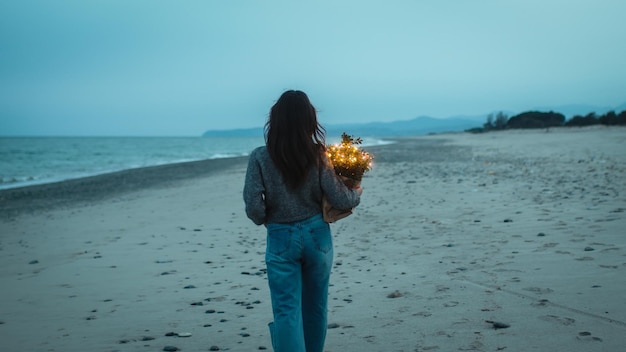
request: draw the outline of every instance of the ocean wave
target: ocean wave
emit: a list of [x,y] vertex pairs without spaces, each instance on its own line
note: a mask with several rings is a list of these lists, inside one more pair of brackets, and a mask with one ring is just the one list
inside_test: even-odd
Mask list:
[[[97,137],[45,137],[15,138],[0,138],[0,190],[62,181],[139,168],[213,159],[230,158],[247,156],[254,148],[264,144],[263,138],[253,137]],[[362,147],[390,144],[395,142],[376,138],[363,138]]]

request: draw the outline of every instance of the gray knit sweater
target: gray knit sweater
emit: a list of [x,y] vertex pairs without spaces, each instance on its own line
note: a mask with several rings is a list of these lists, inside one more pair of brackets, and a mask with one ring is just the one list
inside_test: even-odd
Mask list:
[[339,209],[350,209],[355,207],[359,204],[360,198],[357,192],[345,186],[330,166],[324,167],[320,170],[316,167],[312,167],[304,185],[295,190],[289,190],[284,183],[281,173],[275,166],[265,146],[254,149],[250,156],[244,185],[243,196],[247,215],[255,224],[260,225],[270,223],[286,223],[304,220],[321,212],[321,200],[324,193],[333,207]]

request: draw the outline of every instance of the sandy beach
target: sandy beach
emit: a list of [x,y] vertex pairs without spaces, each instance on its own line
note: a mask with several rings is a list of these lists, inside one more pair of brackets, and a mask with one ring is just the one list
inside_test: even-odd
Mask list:
[[[585,128],[552,128],[548,130],[516,130],[478,134],[459,133],[405,138],[394,144],[368,148],[376,157],[374,169],[363,178],[363,200],[352,216],[331,225],[336,246],[330,292],[327,352],[376,351],[624,351],[626,336],[626,128],[597,126]],[[246,219],[241,194],[247,158],[235,158],[147,168],[54,184],[0,191],[0,331],[4,351],[245,351],[272,350],[267,325],[272,318],[264,264],[265,230]]]

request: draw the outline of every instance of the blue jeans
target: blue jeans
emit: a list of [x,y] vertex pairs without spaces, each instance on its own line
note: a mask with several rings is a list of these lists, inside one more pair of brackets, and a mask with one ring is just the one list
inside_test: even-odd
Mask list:
[[329,281],[333,258],[333,245],[329,224],[323,221],[322,214],[293,223],[267,223],[267,238],[266,263],[274,320],[269,324],[273,348],[277,352],[323,352],[327,327],[327,310]]

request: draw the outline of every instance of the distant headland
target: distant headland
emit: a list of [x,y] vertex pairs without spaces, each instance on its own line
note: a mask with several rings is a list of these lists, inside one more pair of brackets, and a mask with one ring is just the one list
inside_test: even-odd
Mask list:
[[[408,120],[402,120],[387,122],[324,124],[328,135],[339,135],[348,130],[350,134],[365,137],[394,137],[411,136],[464,131],[477,133],[495,130],[526,128],[543,128],[563,126],[567,127],[597,125],[626,125],[626,103],[615,108],[597,107],[582,105],[569,105],[558,108],[540,108],[516,114],[502,111],[484,115],[452,117],[448,118],[435,118],[423,116]],[[254,137],[263,136],[263,127],[223,130],[209,130],[203,133],[202,137]]]

